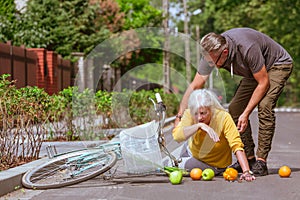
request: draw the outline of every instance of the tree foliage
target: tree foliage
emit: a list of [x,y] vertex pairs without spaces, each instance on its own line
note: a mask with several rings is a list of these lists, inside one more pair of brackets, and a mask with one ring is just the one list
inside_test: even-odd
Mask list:
[[162,18],[162,11],[158,9],[157,9],[150,4],[151,0],[116,0],[120,6],[121,11],[125,13],[126,17],[125,18],[125,22],[123,28],[125,30],[133,29],[137,28],[146,27],[151,27],[156,26],[161,24]]
[[8,0],[4,1],[0,1],[0,41],[10,41],[13,36],[13,32],[11,27],[13,27],[13,24],[17,22],[15,15],[16,11],[15,7],[14,0]]
[[32,0],[28,2],[26,12],[21,17],[22,24],[19,24],[19,29],[15,32],[14,42],[17,46],[23,44],[27,47],[41,47],[55,51],[63,56],[68,56],[73,52],[82,52],[86,53],[93,49],[95,44],[97,44],[109,36],[110,32],[104,17],[101,17],[100,12],[102,10],[101,5],[99,2],[92,4],[84,0],[73,0],[69,1],[53,0]]
[[3,16],[7,16],[5,17],[9,20],[13,20],[15,18],[14,14],[16,11],[14,0],[6,0],[4,1],[0,1],[0,15]]
[[[17,46],[22,45],[34,48],[45,48],[56,52],[64,57],[70,58],[73,52],[82,52],[87,54],[99,44],[106,39],[110,38],[113,34],[127,30],[143,27],[154,26],[160,26],[162,17],[160,10],[150,5],[150,0],[92,0],[88,1],[84,0],[71,0],[67,1],[61,0],[29,0],[24,13],[18,13],[13,9],[15,8],[13,0],[2,3],[4,9],[0,10],[0,15],[2,23],[0,23],[0,42],[12,41],[12,44]],[[130,57],[123,64],[127,65],[131,59],[144,60],[136,54]],[[17,17],[19,20],[12,21],[9,16]],[[136,46],[136,41],[132,41]]]
[[[154,43],[158,43],[157,39],[154,35],[149,32],[145,32],[144,34],[132,32],[123,32],[122,34],[125,39],[126,45],[129,48],[138,50],[132,52],[128,52],[126,55],[122,55],[119,60],[118,60],[112,65],[117,66],[121,68],[121,74],[123,74],[136,66],[141,65],[146,63],[161,62],[162,56],[162,51],[155,49],[139,49],[139,45],[144,42],[147,41]],[[125,14],[125,18],[124,25],[122,28],[123,31],[140,28],[147,27],[160,27],[162,20],[162,11],[154,7],[150,4],[151,0],[138,0],[140,1],[132,0],[117,0],[120,7],[120,11]]]

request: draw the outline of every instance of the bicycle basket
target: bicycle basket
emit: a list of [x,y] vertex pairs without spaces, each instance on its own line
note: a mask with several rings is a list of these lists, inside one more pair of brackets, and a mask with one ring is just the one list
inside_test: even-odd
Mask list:
[[141,173],[154,172],[158,168],[162,166],[162,158],[159,146],[157,139],[158,135],[156,132],[159,125],[154,121],[148,123],[124,130],[120,132],[120,140],[121,148],[127,174],[128,173],[138,174]]

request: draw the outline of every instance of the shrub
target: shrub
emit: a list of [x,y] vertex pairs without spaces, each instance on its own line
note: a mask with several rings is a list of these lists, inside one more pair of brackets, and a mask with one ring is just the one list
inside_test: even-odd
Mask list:
[[0,169],[4,169],[30,160],[37,159],[39,155],[40,149],[46,133],[45,124],[48,120],[48,116],[47,112],[50,107],[50,102],[49,95],[42,89],[35,87],[29,87],[18,89],[14,86],[14,81],[6,80],[10,75],[0,75],[0,114],[1,118],[0,127],[0,162],[1,164]]

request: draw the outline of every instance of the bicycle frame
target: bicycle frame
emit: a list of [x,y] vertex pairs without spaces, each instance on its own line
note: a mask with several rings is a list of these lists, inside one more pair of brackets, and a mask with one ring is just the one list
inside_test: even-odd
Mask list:
[[165,143],[165,139],[163,131],[165,121],[166,113],[166,107],[163,102],[159,93],[157,93],[155,94],[157,102],[157,103],[151,98],[149,98],[152,102],[154,106],[154,109],[158,117],[158,127],[157,131],[158,135],[158,142],[161,149],[170,159],[172,163],[172,166],[174,166],[178,167],[178,165],[181,161],[180,159],[176,159],[168,150]]

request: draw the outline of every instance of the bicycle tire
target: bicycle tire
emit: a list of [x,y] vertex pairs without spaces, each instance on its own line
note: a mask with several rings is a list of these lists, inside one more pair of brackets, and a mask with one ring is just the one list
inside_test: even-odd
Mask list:
[[[48,189],[59,188],[79,183],[88,180],[97,176],[107,171],[114,166],[117,160],[117,156],[115,152],[104,152],[98,149],[91,150],[84,150],[70,153],[62,155],[47,162],[25,173],[22,178],[22,183],[24,187],[34,189]],[[68,160],[73,158],[73,162],[78,161],[79,156],[85,155],[92,154],[96,155],[94,159],[90,164],[88,169],[72,177],[71,175],[69,178],[70,170],[65,168],[68,162]],[[95,162],[94,161],[100,162],[99,164]]]

